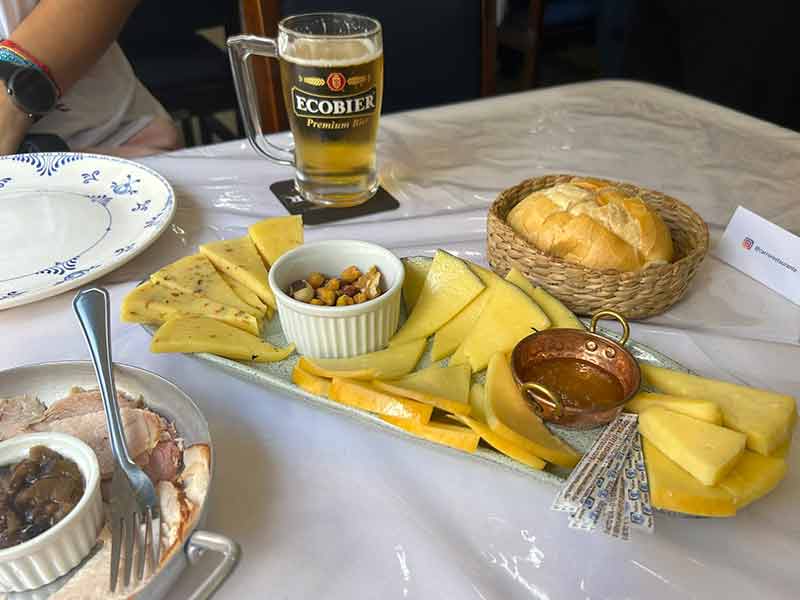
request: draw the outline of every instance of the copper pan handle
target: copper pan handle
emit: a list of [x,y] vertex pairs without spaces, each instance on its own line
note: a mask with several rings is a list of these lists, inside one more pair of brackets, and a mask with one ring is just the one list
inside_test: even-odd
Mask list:
[[630,327],[626,318],[617,312],[612,310],[606,309],[598,312],[593,315],[591,320],[590,329],[591,333],[596,333],[597,324],[599,320],[605,317],[609,317],[616,320],[621,324],[623,331],[622,335],[618,342],[620,346],[624,346],[630,337]]
[[527,382],[521,384],[522,389],[528,392],[528,396],[533,400],[533,408],[540,418],[544,413],[544,409],[542,405],[549,407],[553,412],[553,418],[556,420],[562,417],[564,410],[563,404],[556,394],[552,392],[549,388],[539,383]]

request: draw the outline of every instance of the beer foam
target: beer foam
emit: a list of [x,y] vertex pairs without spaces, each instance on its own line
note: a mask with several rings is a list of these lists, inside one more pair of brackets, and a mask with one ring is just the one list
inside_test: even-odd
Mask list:
[[282,58],[295,64],[306,66],[329,67],[340,67],[369,62],[382,54],[382,50],[372,39],[338,39],[334,38],[318,39],[308,38],[298,39],[288,43],[279,50]]

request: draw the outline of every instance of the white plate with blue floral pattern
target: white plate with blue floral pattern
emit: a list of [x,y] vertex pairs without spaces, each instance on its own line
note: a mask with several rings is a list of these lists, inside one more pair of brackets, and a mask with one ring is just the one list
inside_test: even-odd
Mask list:
[[0,310],[46,298],[85,284],[111,271],[135,257],[153,243],[171,222],[175,211],[174,190],[164,178],[147,167],[116,157],[75,153],[41,153],[0,157]]

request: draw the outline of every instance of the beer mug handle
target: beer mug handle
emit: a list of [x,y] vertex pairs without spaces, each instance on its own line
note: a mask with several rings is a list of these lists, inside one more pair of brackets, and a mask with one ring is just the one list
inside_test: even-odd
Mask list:
[[253,55],[263,56],[269,58],[278,58],[277,45],[275,40],[251,35],[240,35],[231,37],[227,41],[228,51],[231,64],[235,88],[242,118],[248,139],[253,148],[270,160],[281,165],[294,166],[294,157],[285,158],[273,153],[272,149],[291,154],[290,150],[283,149],[270,142],[264,137],[261,121],[255,81],[251,64],[248,59]]

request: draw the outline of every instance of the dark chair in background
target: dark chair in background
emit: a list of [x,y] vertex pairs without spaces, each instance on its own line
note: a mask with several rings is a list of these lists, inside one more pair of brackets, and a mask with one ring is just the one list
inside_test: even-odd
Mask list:
[[227,53],[197,33],[197,30],[222,26],[227,37],[241,31],[238,2],[234,0],[195,0],[191,2],[145,0],[138,5],[118,40],[139,78],[181,125],[187,146],[196,144],[192,121],[196,119],[199,124],[199,142],[205,144],[239,138],[242,130],[237,119],[237,131],[232,131],[217,119],[213,113],[237,109],[237,103]]
[[[493,94],[495,85],[495,2],[491,0],[453,0],[386,2],[371,0],[351,0],[346,3],[305,0],[240,0],[243,30],[249,33],[274,37],[277,32],[277,22],[285,15],[325,11],[352,12],[377,18],[383,25],[385,72],[383,112],[387,113],[472,99]],[[287,125],[277,66],[254,58],[261,63],[256,69],[256,79],[262,101],[261,112],[265,132],[284,130]]]

